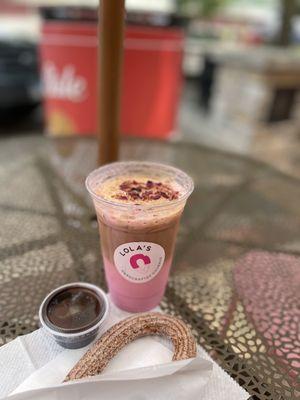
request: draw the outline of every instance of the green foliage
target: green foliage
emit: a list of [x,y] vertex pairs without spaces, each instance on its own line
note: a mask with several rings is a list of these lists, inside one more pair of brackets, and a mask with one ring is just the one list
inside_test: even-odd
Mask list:
[[231,0],[177,0],[179,9],[181,13],[193,16],[211,17],[221,8],[227,5]]

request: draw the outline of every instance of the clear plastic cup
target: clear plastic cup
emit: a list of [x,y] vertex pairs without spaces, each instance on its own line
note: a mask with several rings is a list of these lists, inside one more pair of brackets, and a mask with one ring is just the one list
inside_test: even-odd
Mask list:
[[[110,294],[113,301],[119,308],[131,312],[141,312],[150,310],[159,304],[164,294],[172,261],[176,237],[180,218],[187,200],[194,188],[193,181],[187,174],[176,168],[162,164],[147,162],[116,162],[99,168],[90,173],[86,180],[86,186],[93,200],[99,225],[100,238],[106,278]],[[155,202],[138,204],[130,203],[122,203],[104,198],[97,194],[97,189],[108,180],[121,176],[137,179],[139,175],[153,181],[163,181],[167,180],[180,188],[178,198],[171,201],[157,204]]]
[[99,332],[105,324],[109,313],[109,302],[105,293],[98,287],[88,283],[77,282],[64,285],[55,289],[47,295],[40,306],[39,313],[40,324],[49,335],[61,346],[65,348],[74,349],[80,348],[85,346],[95,339]]

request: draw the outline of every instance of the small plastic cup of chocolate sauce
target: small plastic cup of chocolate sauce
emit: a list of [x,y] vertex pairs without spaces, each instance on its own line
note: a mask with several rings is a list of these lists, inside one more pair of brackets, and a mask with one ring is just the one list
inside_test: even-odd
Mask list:
[[39,310],[39,317],[41,325],[47,333],[51,335],[60,346],[70,349],[74,349],[84,347],[94,340],[107,318],[109,311],[109,303],[106,294],[99,288],[92,284],[76,282],[61,286],[49,293],[43,301]]

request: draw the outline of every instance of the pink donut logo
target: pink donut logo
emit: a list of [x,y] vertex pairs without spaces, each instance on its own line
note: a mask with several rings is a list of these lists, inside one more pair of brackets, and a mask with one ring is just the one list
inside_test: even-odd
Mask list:
[[147,265],[151,263],[150,257],[142,254],[136,254],[130,257],[130,264],[133,269],[135,269],[139,268],[138,261],[141,260],[145,264],[143,265]]

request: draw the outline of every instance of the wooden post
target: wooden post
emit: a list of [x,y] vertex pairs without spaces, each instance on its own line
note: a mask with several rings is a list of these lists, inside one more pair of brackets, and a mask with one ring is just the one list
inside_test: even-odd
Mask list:
[[99,10],[99,49],[98,86],[98,139],[99,137],[98,161],[100,166],[101,165],[118,160],[119,150],[120,122],[120,99],[122,70],[123,48],[125,5],[125,0],[101,0]]
[[280,46],[286,47],[286,46],[290,45],[292,32],[292,20],[295,15],[296,15],[297,11],[297,5],[296,0],[281,0],[281,25],[278,36],[277,44]]

